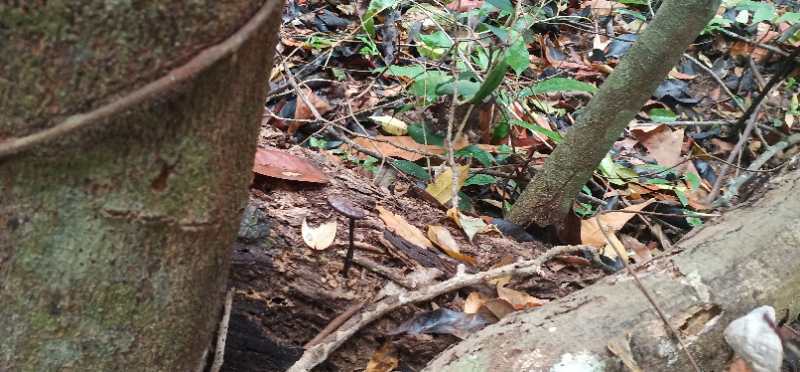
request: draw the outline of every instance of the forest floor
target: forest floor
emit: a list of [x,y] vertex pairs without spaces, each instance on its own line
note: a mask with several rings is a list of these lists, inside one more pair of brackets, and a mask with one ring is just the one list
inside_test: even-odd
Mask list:
[[[514,312],[529,311],[592,284],[605,275],[623,268],[622,260],[639,263],[670,252],[683,235],[758,192],[757,185],[795,155],[800,113],[796,67],[786,57],[800,42],[800,4],[787,1],[728,1],[626,130],[577,199],[570,217],[560,227],[523,228],[504,219],[522,189],[530,181],[595,91],[653,17],[647,1],[546,1],[518,7],[505,0],[464,0],[446,4],[400,0],[375,0],[358,3],[288,0],[255,162],[251,196],[234,249],[230,283],[234,296],[223,371],[284,371],[292,365],[315,338],[337,331],[344,314],[354,316],[393,290],[415,291],[457,276],[459,270],[475,274],[521,260],[532,260],[555,245],[580,244],[584,249],[554,257],[534,276],[502,277],[439,294],[432,299],[401,307],[364,326],[328,357],[318,370],[416,371],[453,343]],[[351,231],[348,218],[331,206],[341,204],[366,216],[354,222],[354,263],[344,271]],[[747,117],[743,113],[763,96],[763,102]],[[486,94],[485,88],[492,79],[500,82]],[[509,66],[498,70],[501,59]],[[476,104],[463,104],[479,96]]]

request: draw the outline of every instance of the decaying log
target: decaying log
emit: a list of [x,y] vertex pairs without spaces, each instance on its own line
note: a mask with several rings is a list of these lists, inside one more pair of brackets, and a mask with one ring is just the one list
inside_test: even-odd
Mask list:
[[[749,206],[731,210],[679,244],[677,253],[660,257],[638,268],[638,274],[687,344],[692,354],[704,370],[723,370],[732,354],[722,337],[725,325],[759,305],[772,305],[781,315],[787,308],[792,316],[798,315],[800,288],[800,197],[800,170],[772,180],[762,197]],[[426,371],[556,371],[568,366],[587,371],[692,371],[685,356],[627,273],[619,272],[589,287],[538,309],[509,316],[499,323],[485,329],[444,352],[427,366]]]

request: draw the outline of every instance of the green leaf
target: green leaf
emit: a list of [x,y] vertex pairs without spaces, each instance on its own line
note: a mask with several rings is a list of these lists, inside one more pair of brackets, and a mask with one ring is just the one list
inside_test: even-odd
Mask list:
[[558,132],[552,131],[542,127],[538,125],[528,123],[524,121],[516,119],[512,119],[510,124],[522,127],[543,135],[555,142],[557,144],[563,141],[563,137]]
[[628,5],[648,5],[648,4],[647,0],[617,0],[617,2]]
[[790,24],[794,24],[800,22],[800,13],[790,12],[786,12],[777,19],[775,23],[777,24],[779,23],[786,22]]
[[753,17],[751,21],[754,24],[764,21],[768,21],[772,19],[775,15],[775,6],[767,2],[755,1],[748,0],[744,0],[737,3],[736,9],[741,10],[747,10],[753,12]]
[[444,140],[443,136],[438,135],[434,133],[429,129],[427,125],[423,124],[412,124],[408,126],[408,135],[418,143],[422,144],[426,144],[440,146],[444,146]]
[[687,206],[689,203],[688,199],[683,188],[677,187],[672,191],[674,191],[680,202],[683,206]]
[[501,84],[509,67],[508,63],[503,59],[496,64],[490,71],[481,85],[479,89],[468,103],[475,104],[481,103],[487,97],[492,94],[497,87]]
[[458,192],[459,197],[459,201],[458,206],[459,210],[467,212],[471,211],[473,208],[472,202],[469,196],[462,192]]
[[416,77],[413,84],[409,88],[409,92],[417,96],[424,97],[431,101],[440,95],[436,92],[441,85],[446,83],[451,80],[449,74],[442,71],[434,70],[432,71],[426,71],[422,74]]
[[366,10],[362,19],[362,26],[369,36],[373,38],[375,37],[374,17],[385,9],[396,6],[397,0],[372,0]]
[[467,100],[472,98],[476,94],[480,87],[480,83],[467,80],[459,80],[455,82],[450,82],[439,86],[436,93],[439,95],[447,95],[452,96],[456,87],[457,87],[459,96],[461,96],[463,100]]
[[[387,67],[386,74],[388,75],[405,77],[409,78],[414,79],[426,72],[425,66],[418,64],[414,65],[403,66],[395,65],[391,65]],[[372,71],[376,73],[380,73],[384,68],[377,68]]]
[[512,43],[509,46],[505,54],[505,60],[518,76],[530,66],[530,55],[524,39],[520,33],[513,30],[510,34]]
[[423,34],[419,35],[419,39],[427,45],[433,48],[451,48],[453,45],[453,41],[448,35],[441,31],[437,31],[433,33],[428,35]]
[[638,12],[633,11],[626,9],[622,8],[624,9],[619,9],[615,10],[620,14],[623,14],[628,15],[635,18],[636,19],[641,21],[645,21],[648,19],[644,15]]
[[649,111],[649,115],[654,122],[665,123],[672,122],[677,119],[677,115],[669,109],[656,108]]
[[609,182],[615,185],[625,185],[630,180],[637,180],[638,174],[632,170],[614,162],[608,153],[601,161],[598,168],[602,174],[606,176]]
[[510,1],[508,0],[487,0],[488,3],[498,9],[502,11],[510,13],[514,12],[514,8]]
[[422,180],[426,181],[430,179],[429,173],[422,167],[412,162],[404,160],[393,160],[392,165],[402,172]]
[[461,158],[461,157],[474,158],[480,162],[483,166],[487,167],[491,166],[494,162],[494,157],[489,153],[475,145],[470,145],[459,150],[454,153],[455,156]]
[[485,185],[495,184],[497,181],[494,176],[484,174],[476,173],[466,180],[463,186],[478,185],[480,186]]
[[692,189],[696,189],[700,187],[701,181],[699,177],[696,173],[692,172],[686,172],[683,177],[690,186]]
[[558,92],[584,92],[593,94],[598,90],[594,85],[568,78],[555,77],[545,80],[539,82],[534,86],[524,89],[520,94],[521,97],[525,97],[538,94]]
[[492,141],[498,141],[508,136],[510,129],[510,124],[506,121],[501,121],[494,127],[492,135]]

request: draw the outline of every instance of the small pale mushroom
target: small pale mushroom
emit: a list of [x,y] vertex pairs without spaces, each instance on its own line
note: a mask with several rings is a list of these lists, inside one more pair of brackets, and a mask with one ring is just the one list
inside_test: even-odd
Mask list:
[[340,197],[333,196],[329,196],[327,202],[335,211],[349,219],[349,244],[343,268],[343,276],[347,278],[349,267],[350,267],[354,251],[354,238],[355,220],[366,218],[366,211],[358,207],[348,200]]

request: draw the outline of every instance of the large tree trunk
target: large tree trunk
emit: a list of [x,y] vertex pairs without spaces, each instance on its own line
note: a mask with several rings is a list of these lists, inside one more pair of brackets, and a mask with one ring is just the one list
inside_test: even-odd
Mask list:
[[543,226],[560,223],[573,204],[576,196],[628,124],[635,116],[659,84],[678,61],[682,53],[697,36],[712,17],[719,6],[719,0],[667,0],[661,5],[655,18],[608,78],[578,117],[575,127],[570,130],[546,161],[543,168],[521,194],[515,203],[509,216],[512,222],[522,225],[533,223]]
[[[800,290],[800,209],[800,171],[793,172],[775,181],[763,197],[751,206],[728,212],[716,222],[680,243],[681,253],[659,258],[636,271],[674,327],[679,331],[703,370],[714,371],[724,370],[731,353],[721,334],[730,321],[761,305],[771,305],[782,315],[787,308],[792,316],[797,315]],[[624,272],[605,279],[588,288],[539,309],[513,315],[483,330],[442,354],[428,365],[427,371],[548,371],[557,364],[569,361],[584,368],[572,370],[613,371],[630,371],[608,349],[621,350],[642,371],[691,371],[688,360],[629,276]]]
[[36,371],[59,370],[92,371],[129,370],[191,371],[198,368],[216,325],[229,264],[228,248],[233,240],[249,182],[267,76],[277,35],[282,5],[280,0],[110,2],[94,0],[75,2],[13,2],[0,7],[0,147],[55,126],[69,115],[87,112],[114,101],[184,63],[204,49],[226,40],[260,10],[269,12],[269,20],[258,27],[237,51],[199,72],[194,79],[86,129],[71,132],[19,152],[0,153],[0,371]]

